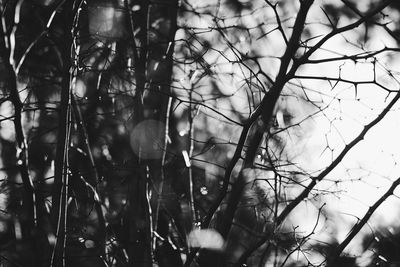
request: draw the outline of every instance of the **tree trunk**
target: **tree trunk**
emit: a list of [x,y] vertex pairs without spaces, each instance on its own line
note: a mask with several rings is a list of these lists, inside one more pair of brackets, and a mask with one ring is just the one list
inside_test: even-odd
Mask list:
[[[130,16],[132,37],[132,44],[136,53],[135,57],[136,97],[131,132],[131,144],[136,156],[136,174],[130,181],[128,201],[129,206],[126,220],[129,226],[129,263],[135,266],[152,266],[154,254],[152,243],[153,237],[153,219],[158,217],[152,212],[157,212],[156,204],[152,207],[150,198],[158,198],[157,192],[153,192],[154,187],[162,191],[163,175],[163,161],[166,145],[165,133],[168,115],[169,99],[171,92],[170,87],[173,63],[172,56],[174,49],[174,38],[176,30],[176,24],[178,4],[177,0],[166,0],[157,2],[147,1],[140,1],[140,18]],[[140,29],[137,39],[133,34],[134,27]]]
[[59,110],[56,152],[56,156],[54,166],[55,170],[54,177],[54,181],[52,193],[52,203],[51,218],[54,234],[55,232],[56,241],[51,260],[51,266],[65,266],[65,251],[68,196],[68,159],[69,139],[70,135],[69,131],[70,127],[71,105],[71,85],[70,83],[72,66],[71,51],[73,39],[71,34],[71,30],[74,26],[73,19],[72,5],[74,1],[65,1],[62,16],[65,21],[63,24],[63,43],[60,47],[63,65],[62,74],[61,92]]

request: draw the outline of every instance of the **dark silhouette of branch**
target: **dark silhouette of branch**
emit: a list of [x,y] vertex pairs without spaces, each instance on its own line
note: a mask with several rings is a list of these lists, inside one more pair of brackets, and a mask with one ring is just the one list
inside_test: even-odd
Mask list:
[[373,214],[382,203],[389,197],[393,195],[394,191],[400,184],[400,178],[397,178],[392,184],[388,190],[371,206],[369,208],[365,215],[354,225],[350,232],[346,237],[333,251],[327,258],[327,262],[330,264],[334,264],[341,254],[346,247],[360,231],[362,228],[369,220]]
[[313,53],[322,47],[322,45],[333,37],[339,34],[353,29],[356,28],[367,21],[372,17],[380,12],[391,3],[394,1],[392,0],[386,0],[382,2],[377,6],[377,7],[372,10],[371,10],[366,14],[355,22],[342,27],[333,29],[331,32],[326,35],[306,52],[300,59],[296,61],[293,67],[294,69],[295,65],[299,65],[305,63],[310,57]]

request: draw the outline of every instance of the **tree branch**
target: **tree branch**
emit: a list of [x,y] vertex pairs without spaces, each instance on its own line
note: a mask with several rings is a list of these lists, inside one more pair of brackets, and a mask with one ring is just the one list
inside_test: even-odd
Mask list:
[[368,221],[372,215],[376,210],[387,198],[391,196],[398,185],[400,185],[400,178],[398,178],[398,179],[394,181],[390,187],[385,193],[385,194],[380,197],[373,205],[369,207],[368,211],[366,213],[357,224],[356,223],[350,232],[347,236],[336,248],[327,258],[328,263],[334,263],[338,258],[343,251],[350,242],[359,232],[362,228]]

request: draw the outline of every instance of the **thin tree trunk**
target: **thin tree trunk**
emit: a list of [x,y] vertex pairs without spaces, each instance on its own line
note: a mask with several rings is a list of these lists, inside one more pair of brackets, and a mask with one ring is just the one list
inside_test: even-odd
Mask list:
[[55,169],[53,190],[52,195],[52,204],[51,217],[53,229],[55,234],[56,242],[51,259],[51,266],[65,266],[65,252],[67,217],[68,193],[68,153],[70,132],[71,100],[71,81],[70,71],[72,67],[71,51],[73,39],[71,32],[72,27],[74,27],[73,20],[72,5],[74,1],[66,1],[64,4],[63,16],[64,20],[64,26],[63,30],[64,34],[63,43],[61,46],[61,50],[63,65],[61,91],[58,122],[59,121],[57,136],[56,156],[54,165]]
[[[138,147],[136,155],[137,175],[131,179],[129,191],[129,201],[128,214],[130,238],[129,261],[135,266],[152,266],[153,255],[152,246],[153,224],[152,226],[153,210],[150,202],[152,188],[160,188],[162,181],[163,155],[165,147],[165,118],[167,118],[169,98],[171,92],[170,87],[172,71],[172,56],[174,49],[174,38],[176,30],[176,23],[178,4],[177,0],[167,0],[155,2],[141,1],[141,16],[137,22],[131,15],[131,27],[139,27],[141,31],[138,36],[139,42],[137,46],[132,33],[132,44],[136,53],[135,58],[136,82],[136,98],[134,110],[133,128],[142,122],[145,124],[149,122],[150,127],[145,128],[145,134],[151,136],[157,142],[157,146],[152,148],[147,153],[141,144],[132,144]],[[163,22],[155,28],[151,27],[157,19]],[[155,211],[159,210],[154,206]],[[157,199],[157,195],[153,194]]]
[[[13,26],[9,35],[3,30],[1,36],[2,38],[0,52],[1,59],[5,69],[6,83],[10,99],[14,108],[14,117],[13,121],[15,133],[16,145],[16,164],[24,186],[23,199],[23,210],[18,219],[21,225],[22,237],[23,239],[28,241],[33,252],[37,252],[37,247],[35,244],[34,236],[36,232],[37,220],[34,185],[29,173],[28,156],[28,148],[23,129],[22,118],[23,106],[18,89],[18,78],[14,67],[15,63],[14,54],[16,48],[15,45],[15,35],[18,28],[21,7],[24,2],[20,0],[15,5]],[[3,16],[3,9],[4,5],[3,1],[0,1],[0,12]],[[2,18],[2,30],[6,29],[5,20],[6,19]],[[35,257],[33,258],[37,259],[40,257]],[[39,264],[36,260],[35,264]]]

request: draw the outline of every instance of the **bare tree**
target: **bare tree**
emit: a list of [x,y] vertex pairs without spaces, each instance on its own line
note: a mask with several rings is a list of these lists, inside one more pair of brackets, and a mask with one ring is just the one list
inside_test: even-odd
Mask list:
[[[371,263],[380,257],[367,256],[368,249],[383,248],[378,244],[358,246],[358,255],[348,248],[363,238],[381,236],[373,231],[380,206],[388,204],[399,183],[398,174],[382,174],[387,184],[374,190],[374,199],[356,219],[341,226],[342,210],[333,207],[334,199],[347,196],[343,184],[363,182],[372,187],[371,178],[377,176],[371,167],[351,168],[366,159],[351,157],[385,121],[395,114],[400,96],[396,61],[399,49],[397,16],[399,8],[395,1],[287,1],[165,1],[130,0],[120,1],[11,1],[0,1],[2,25],[0,48],[1,97],[0,106],[1,175],[0,200],[0,248],[1,264],[9,266],[76,266],[272,266],[359,266],[360,259],[369,258]],[[392,168],[396,168],[398,153],[392,152]],[[357,114],[360,106],[366,106],[365,114]],[[349,232],[343,239],[334,231]]]

